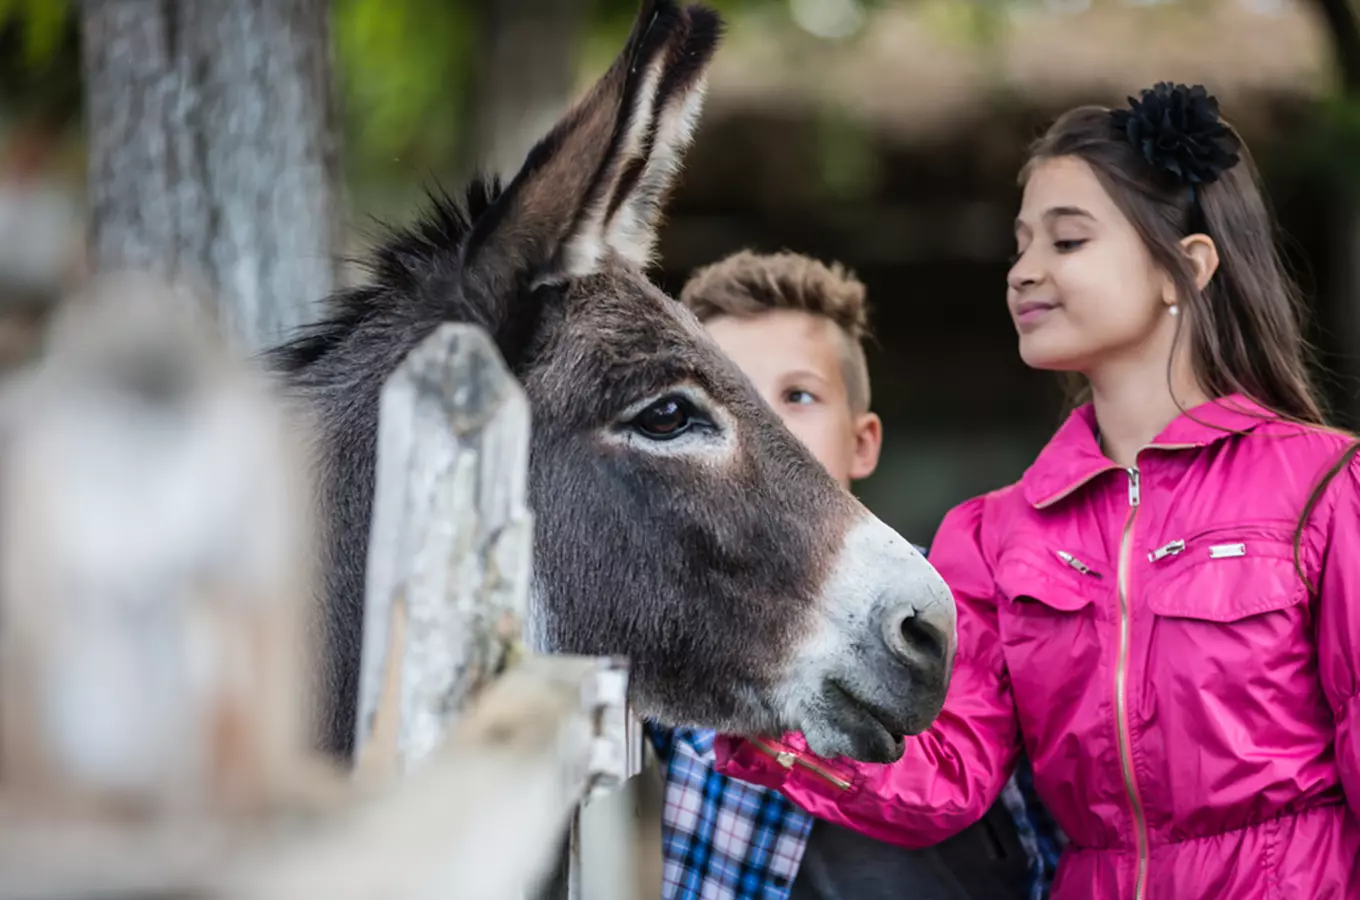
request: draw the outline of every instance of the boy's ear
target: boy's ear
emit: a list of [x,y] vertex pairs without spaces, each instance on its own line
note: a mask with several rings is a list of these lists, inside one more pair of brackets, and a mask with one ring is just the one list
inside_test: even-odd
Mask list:
[[854,422],[854,431],[855,445],[849,476],[852,481],[867,478],[877,469],[882,443],[882,426],[880,418],[873,412],[856,415]]

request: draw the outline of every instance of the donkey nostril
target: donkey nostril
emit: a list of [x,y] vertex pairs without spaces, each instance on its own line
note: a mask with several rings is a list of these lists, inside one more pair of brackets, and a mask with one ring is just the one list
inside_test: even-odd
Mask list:
[[948,655],[947,638],[940,625],[933,621],[928,609],[923,612],[911,604],[891,611],[884,624],[884,637],[894,654],[907,663],[940,665],[945,663]]
[[926,622],[923,617],[915,615],[914,611],[902,619],[899,629],[907,647],[919,654],[934,659],[944,659],[943,635],[935,627]]

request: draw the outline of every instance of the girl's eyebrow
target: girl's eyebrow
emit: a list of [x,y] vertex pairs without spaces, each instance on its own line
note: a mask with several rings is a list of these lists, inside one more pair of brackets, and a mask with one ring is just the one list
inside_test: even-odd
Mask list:
[[[1047,210],[1042,214],[1042,218],[1050,223],[1055,220],[1068,217],[1082,218],[1094,221],[1095,217],[1088,211],[1080,207],[1074,206],[1056,206]],[[1023,221],[1018,217],[1014,220],[1014,229],[1018,232],[1024,225]]]
[[1044,214],[1044,218],[1049,221],[1066,217],[1073,217],[1084,218],[1094,220],[1095,217],[1089,212],[1082,208],[1074,206],[1059,206],[1048,209]]

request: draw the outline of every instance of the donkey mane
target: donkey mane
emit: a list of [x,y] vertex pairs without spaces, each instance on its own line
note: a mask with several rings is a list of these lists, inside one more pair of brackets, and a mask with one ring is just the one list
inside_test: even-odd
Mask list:
[[[477,175],[465,186],[461,200],[436,186],[424,189],[425,201],[418,219],[406,225],[382,225],[382,239],[368,256],[357,261],[370,278],[365,284],[336,292],[326,299],[326,317],[268,352],[269,361],[280,371],[296,372],[315,364],[370,321],[408,318],[425,285],[448,265],[449,259],[456,259],[478,221],[504,192],[497,176]],[[435,318],[429,324],[447,320],[471,322],[490,328],[483,309],[454,290],[440,308],[428,310]]]

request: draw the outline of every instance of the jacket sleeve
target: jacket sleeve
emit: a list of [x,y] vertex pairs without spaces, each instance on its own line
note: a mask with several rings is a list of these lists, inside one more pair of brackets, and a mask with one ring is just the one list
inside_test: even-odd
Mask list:
[[741,780],[777,789],[808,812],[883,841],[913,848],[929,846],[956,834],[980,819],[995,801],[1013,769],[1018,753],[1018,726],[999,640],[994,582],[977,541],[984,499],[978,498],[952,510],[944,519],[928,558],[952,588],[957,604],[959,644],[951,683],[941,715],[926,733],[907,739],[904,757],[888,765],[857,763],[846,759],[822,760],[809,752],[801,734],[786,735],[782,741],[721,735],[715,744],[718,771]]
[[1351,810],[1360,816],[1360,458],[1356,458],[1335,477],[1336,502],[1317,601],[1319,668],[1322,687],[1336,720],[1335,753],[1343,787]]

